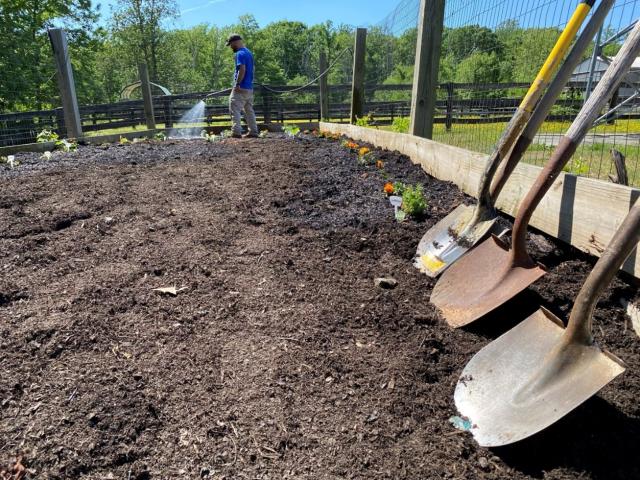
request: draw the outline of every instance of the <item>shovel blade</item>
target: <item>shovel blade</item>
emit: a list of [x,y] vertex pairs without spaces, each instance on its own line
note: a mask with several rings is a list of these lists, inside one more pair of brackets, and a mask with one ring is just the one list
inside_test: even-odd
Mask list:
[[462,416],[468,418],[472,426],[471,431],[475,439],[481,446],[494,447],[515,443],[543,430],[583,403],[625,370],[623,362],[594,345],[586,346],[580,345],[567,366],[555,372],[548,381],[534,385],[531,380],[539,375],[560,342],[564,332],[563,323],[548,311],[541,309],[478,352],[466,366],[457,385],[454,396],[456,406]]
[[434,279],[488,234],[496,223],[496,217],[475,224],[470,232],[466,233],[463,238],[458,235],[470,226],[475,210],[474,206],[460,205],[425,233],[419,244],[414,264],[420,271]]
[[509,247],[497,237],[492,236],[470,251],[444,272],[435,286],[430,300],[441,312],[448,324],[456,329],[472,323],[500,306],[522,291],[546,273],[542,267],[534,264],[529,266],[513,266]]

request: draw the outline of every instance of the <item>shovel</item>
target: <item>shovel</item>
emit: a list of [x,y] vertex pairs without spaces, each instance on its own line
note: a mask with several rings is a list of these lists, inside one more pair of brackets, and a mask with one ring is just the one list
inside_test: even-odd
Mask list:
[[546,273],[544,267],[535,263],[530,257],[526,248],[527,225],[535,209],[575,151],[604,106],[609,96],[614,92],[640,51],[640,22],[638,22],[620,51],[613,61],[565,135],[521,204],[514,223],[512,248],[495,236],[490,237],[473,250],[469,252],[444,273],[434,288],[431,298],[432,303],[438,307],[449,324],[455,328],[469,324],[503,304]]
[[[475,207],[460,205],[428,231],[419,243],[414,264],[418,269],[432,278],[436,277],[468,250],[485,237],[495,224],[497,217],[494,206],[495,197],[491,198],[490,191],[491,183],[498,167],[507,156],[522,133],[530,119],[533,111],[549,82],[554,72],[564,57],[583,22],[596,0],[580,2],[575,11],[508,125],[502,135],[487,163],[479,185],[478,203]],[[595,27],[595,23],[604,21],[605,13],[589,23],[590,35],[582,34],[581,51],[575,56],[576,64],[599,25]],[[554,90],[555,97],[548,99],[544,107],[546,111],[539,112],[542,119],[535,128],[534,135],[555,101],[566,81]],[[572,67],[566,76],[572,74]]]
[[496,447],[516,442],[541,431],[561,418],[592,396],[626,369],[623,362],[611,354],[600,349],[594,342],[592,336],[592,314],[603,291],[610,283],[623,263],[640,239],[640,202],[636,202],[582,287],[575,301],[566,330],[562,321],[546,309],[539,310],[517,326],[479,351],[466,366],[457,385],[454,396],[457,408],[472,426],[471,431],[478,443],[483,446]]

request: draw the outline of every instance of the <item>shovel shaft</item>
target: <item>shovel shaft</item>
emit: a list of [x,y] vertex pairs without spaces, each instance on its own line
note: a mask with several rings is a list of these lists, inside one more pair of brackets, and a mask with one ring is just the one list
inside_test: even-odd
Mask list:
[[532,116],[514,147],[501,166],[491,186],[491,198],[494,205],[511,174],[532,142],[534,138],[578,64],[582,61],[582,57],[586,49],[590,44],[594,36],[603,23],[615,0],[602,0],[576,41],[568,56],[541,99]]
[[512,261],[516,265],[530,264],[531,261],[526,250],[526,236],[528,224],[533,213],[540,202],[573,154],[606,103],[609,97],[616,89],[640,52],[640,22],[638,22],[632,31],[621,49],[597,85],[595,89],[562,139],[533,185],[520,205],[516,219],[514,223],[513,236]]
[[611,282],[626,259],[640,240],[640,202],[636,202],[619,228],[614,235],[609,244],[585,282],[576,299],[570,316],[565,338],[566,343],[579,342],[585,344],[592,344],[592,315],[598,300],[604,290]]
[[476,219],[480,219],[486,210],[493,210],[492,198],[490,192],[491,183],[498,167],[507,156],[527,124],[537,103],[548,84],[554,72],[564,57],[577,33],[596,0],[589,0],[579,3],[573,14],[522,101],[518,109],[509,123],[488,161],[480,183],[478,194],[478,207],[476,211]]

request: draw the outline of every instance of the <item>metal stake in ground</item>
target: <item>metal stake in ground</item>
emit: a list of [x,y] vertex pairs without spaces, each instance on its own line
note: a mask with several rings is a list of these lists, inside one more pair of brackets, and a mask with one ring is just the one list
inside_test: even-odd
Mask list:
[[521,204],[514,224],[512,248],[496,237],[491,237],[459,260],[443,274],[433,291],[431,301],[438,307],[449,324],[454,327],[467,325],[500,306],[546,273],[544,267],[537,264],[530,258],[526,246],[527,227],[533,213],[540,202],[581,142],[611,95],[620,83],[640,51],[640,21],[636,26],[572,124]]
[[[494,205],[495,198],[491,196],[490,187],[499,165],[507,158],[514,145],[522,135],[532,116],[535,107],[551,79],[554,72],[564,57],[594,2],[593,0],[580,3],[574,13],[510,122],[489,159],[479,185],[478,204],[474,207],[460,206],[428,231],[420,241],[417,251],[415,266],[429,276],[434,277],[440,274],[467,251],[486,236],[494,226],[497,216]],[[596,30],[602,23],[612,1],[607,0],[593,17],[569,59],[576,64],[592,37],[591,32]],[[556,100],[568,78],[569,74],[565,78],[559,76],[553,81],[561,87],[550,90],[547,95],[548,99],[536,113],[544,119]],[[537,123],[536,132],[542,122]],[[523,150],[517,160],[522,156]]]

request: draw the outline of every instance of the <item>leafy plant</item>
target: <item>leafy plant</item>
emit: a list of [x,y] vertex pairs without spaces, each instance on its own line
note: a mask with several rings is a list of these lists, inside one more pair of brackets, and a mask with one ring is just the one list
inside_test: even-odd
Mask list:
[[394,194],[398,196],[402,196],[404,193],[407,187],[406,186],[403,182],[397,182],[393,183]]
[[374,154],[368,147],[363,147],[358,150],[358,163],[364,166],[372,165],[376,163],[376,159]]
[[121,136],[119,140],[119,144],[124,145],[130,144],[131,143],[128,138],[124,137]]
[[296,137],[300,132],[300,128],[296,126],[292,125],[285,125],[283,128],[284,133],[288,136],[292,138]]
[[391,129],[396,132],[401,133],[406,133],[409,131],[410,119],[407,117],[395,117],[392,123]]
[[259,134],[259,138],[267,138],[267,136],[269,132],[268,130],[262,130]]
[[222,131],[219,136],[220,136],[221,139],[227,138],[231,138],[233,134],[233,132],[232,131],[227,129],[227,130]]
[[163,132],[157,132],[154,136],[153,138],[156,140],[161,141],[165,141],[167,138],[166,134]]
[[58,134],[52,131],[44,129],[39,133],[38,134],[36,138],[38,143],[54,142],[58,141],[59,138]]
[[366,117],[357,118],[356,121],[356,126],[366,127],[370,127],[374,121],[373,113],[369,112]]
[[66,139],[62,139],[55,142],[56,148],[66,153],[76,151],[78,146],[78,144],[77,143]]
[[406,214],[415,218],[419,218],[423,216],[427,208],[427,201],[424,195],[423,185],[419,184],[414,187],[408,185],[402,194],[402,209]]
[[45,151],[41,157],[41,159],[49,161],[52,157],[52,152],[50,151]]
[[206,130],[202,130],[201,133],[201,137],[206,141],[210,143],[214,143],[224,138],[224,132],[222,132],[220,136],[213,134],[214,133],[209,134]]
[[16,160],[14,155],[9,155],[6,157],[0,156],[0,163],[7,163],[11,169],[12,169],[19,165],[21,163],[20,162]]

